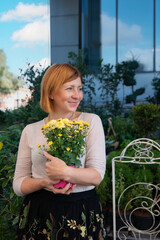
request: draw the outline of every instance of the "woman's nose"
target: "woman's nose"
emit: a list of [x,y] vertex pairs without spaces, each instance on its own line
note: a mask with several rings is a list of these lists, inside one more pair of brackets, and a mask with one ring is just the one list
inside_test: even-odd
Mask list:
[[80,97],[80,93],[76,88],[73,92],[72,96],[75,98],[79,98]]

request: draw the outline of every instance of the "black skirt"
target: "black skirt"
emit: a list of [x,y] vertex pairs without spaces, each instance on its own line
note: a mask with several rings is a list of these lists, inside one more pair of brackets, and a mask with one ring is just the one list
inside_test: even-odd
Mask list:
[[104,220],[100,203],[97,195],[95,189],[92,190],[78,193],[71,193],[70,195],[56,194],[49,191],[43,190],[38,191],[30,194],[26,196],[20,213],[19,225],[15,239],[22,240],[59,240],[63,239],[74,240],[83,240],[90,239],[87,237],[91,236],[93,240],[101,240],[105,239]]

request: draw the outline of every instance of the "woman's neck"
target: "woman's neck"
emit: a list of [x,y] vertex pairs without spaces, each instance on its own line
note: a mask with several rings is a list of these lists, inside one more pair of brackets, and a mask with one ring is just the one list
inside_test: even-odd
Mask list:
[[48,117],[48,121],[49,121],[53,119],[58,119],[63,118],[61,119],[66,118],[70,120],[74,120],[76,116],[76,112],[72,112],[65,114],[58,113],[52,112],[53,113],[49,113]]

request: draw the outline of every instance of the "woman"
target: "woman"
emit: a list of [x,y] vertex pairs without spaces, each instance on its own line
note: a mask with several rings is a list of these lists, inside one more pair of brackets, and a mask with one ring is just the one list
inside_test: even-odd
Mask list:
[[[83,97],[82,88],[82,78],[80,72],[75,68],[68,64],[54,64],[46,72],[42,80],[41,91],[41,98],[40,103],[43,110],[48,113],[48,117],[38,122],[27,125],[24,129],[20,140],[17,160],[13,184],[13,188],[16,194],[20,196],[26,195],[24,201],[20,215],[19,227],[17,232],[16,239],[34,239],[38,240],[45,239],[52,239],[56,240],[65,239],[73,240],[80,239],[104,239],[104,234],[103,217],[97,194],[96,195],[95,188],[101,181],[104,175],[106,162],[104,134],[102,124],[100,119],[96,114],[83,113],[76,111]],[[82,120],[89,123],[89,130],[86,139],[86,155],[80,159],[82,164],[82,168],[73,168],[68,166],[60,159],[54,157],[45,152],[44,155],[39,154],[39,150],[36,144],[47,145],[46,140],[41,131],[42,126],[51,120],[61,118],[67,118],[71,120]],[[57,189],[52,186],[61,179],[73,183],[72,188],[69,183],[62,189]]]

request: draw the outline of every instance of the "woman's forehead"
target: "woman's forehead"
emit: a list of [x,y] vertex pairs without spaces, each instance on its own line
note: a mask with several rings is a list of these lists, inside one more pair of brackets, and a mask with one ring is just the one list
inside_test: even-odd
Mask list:
[[82,82],[80,77],[77,77],[76,79],[69,81],[63,84],[62,86],[75,85],[82,85]]

